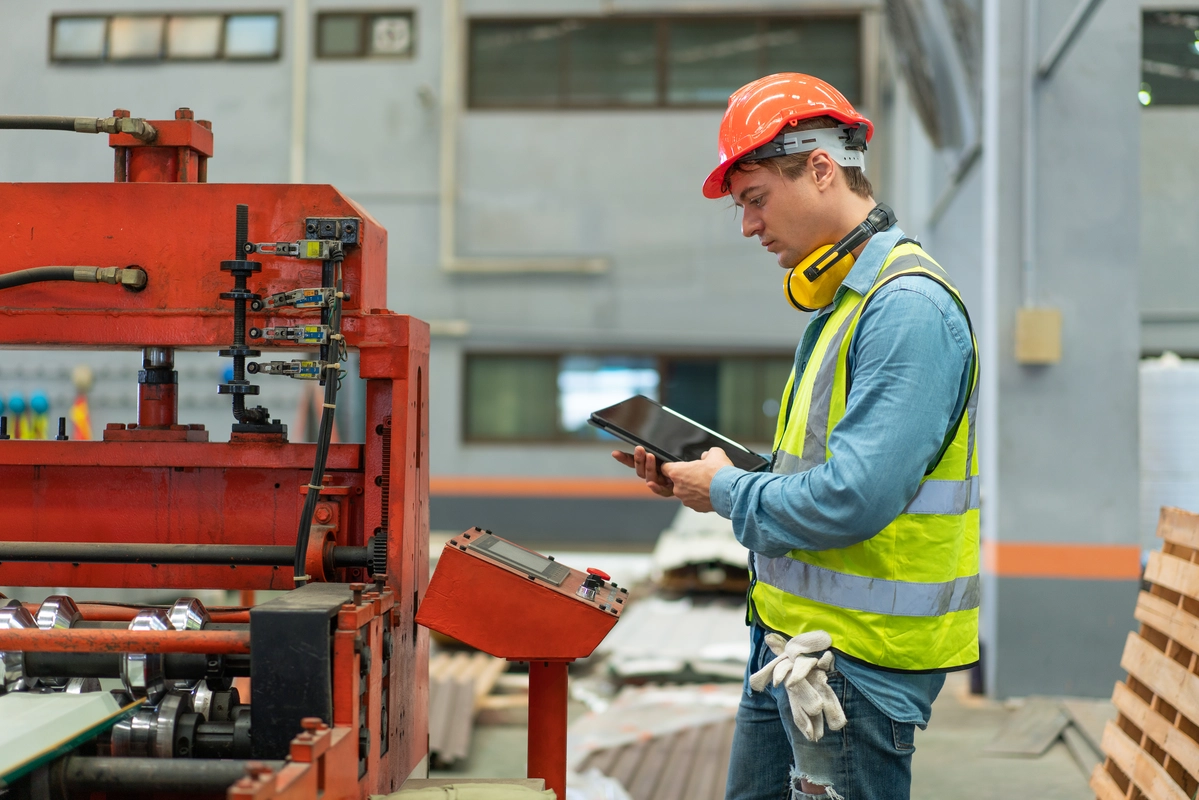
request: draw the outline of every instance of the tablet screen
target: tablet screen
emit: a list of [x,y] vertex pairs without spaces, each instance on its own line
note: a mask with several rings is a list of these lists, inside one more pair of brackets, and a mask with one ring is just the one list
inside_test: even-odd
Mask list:
[[751,471],[758,471],[769,465],[766,460],[739,444],[643,396],[639,395],[625,401],[593,413],[590,422],[634,444],[641,444],[657,455],[671,461],[683,461],[698,460],[705,451],[713,447],[721,447],[737,467]]

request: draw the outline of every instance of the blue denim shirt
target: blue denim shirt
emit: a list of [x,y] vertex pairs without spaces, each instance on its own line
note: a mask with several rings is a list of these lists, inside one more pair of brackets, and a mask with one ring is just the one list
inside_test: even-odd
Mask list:
[[[973,354],[970,327],[964,314],[948,291],[935,281],[919,276],[904,276],[881,287],[864,310],[849,349],[848,361],[852,382],[844,418],[831,430],[829,446],[836,458],[799,474],[750,473],[733,467],[721,468],[709,486],[713,510],[731,520],[738,540],[751,551],[775,558],[795,549],[824,550],[844,548],[871,538],[898,516],[915,493],[924,474],[939,452],[968,397]],[[944,675],[890,672],[841,657],[836,668],[879,709],[896,721],[927,725],[932,703],[944,682]],[[812,315],[796,355],[796,372],[801,374],[837,300],[849,288],[864,294],[870,289],[888,253],[904,234],[897,227],[871,238],[839,289],[833,303]],[[764,646],[760,632],[755,630],[753,649]]]

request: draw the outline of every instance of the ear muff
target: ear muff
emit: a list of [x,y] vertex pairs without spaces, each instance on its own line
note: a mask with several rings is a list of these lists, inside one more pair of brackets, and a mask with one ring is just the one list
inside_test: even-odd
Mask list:
[[886,204],[879,203],[871,210],[866,219],[834,245],[823,245],[808,255],[787,273],[785,280],[785,290],[788,301],[793,307],[806,312],[814,311],[831,303],[839,286],[848,274],[854,263],[853,250],[864,243],[873,235],[891,228],[897,221],[894,213]]
[[[797,265],[787,272],[784,283],[788,302],[796,309],[807,312],[815,311],[831,303],[838,288],[853,266],[854,258],[851,253],[841,251],[834,245],[823,245],[808,255]],[[815,280],[809,279],[805,273],[816,274]]]

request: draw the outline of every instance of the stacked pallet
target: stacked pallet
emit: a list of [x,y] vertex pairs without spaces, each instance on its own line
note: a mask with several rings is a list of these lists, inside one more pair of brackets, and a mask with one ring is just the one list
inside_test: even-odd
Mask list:
[[633,800],[721,800],[724,796],[735,721],[729,720],[689,728],[626,744],[594,751],[585,758],[578,769],[581,773],[593,768],[619,781]]
[[1107,760],[1092,773],[1090,785],[1101,800],[1190,800],[1199,792],[1199,515],[1174,508],[1162,508],[1157,535],[1164,540],[1162,551],[1151,554],[1144,578],[1149,590],[1140,592],[1134,616],[1141,624],[1139,632],[1129,634],[1120,665],[1129,673],[1126,681],[1116,685],[1112,701],[1118,712],[1117,719],[1106,726],[1101,744]]
[[429,702],[429,757],[439,766],[449,766],[468,755],[476,714],[482,704],[482,699],[489,694],[508,664],[505,660],[482,653],[460,653],[455,654],[441,653],[430,659]]

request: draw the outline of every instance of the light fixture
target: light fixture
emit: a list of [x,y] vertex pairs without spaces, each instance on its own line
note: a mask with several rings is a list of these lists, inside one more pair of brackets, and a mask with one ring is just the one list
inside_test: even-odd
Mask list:
[[1151,87],[1146,83],[1141,83],[1140,89],[1138,92],[1138,100],[1142,106],[1149,106],[1152,101],[1152,96]]

